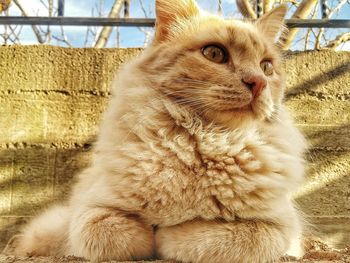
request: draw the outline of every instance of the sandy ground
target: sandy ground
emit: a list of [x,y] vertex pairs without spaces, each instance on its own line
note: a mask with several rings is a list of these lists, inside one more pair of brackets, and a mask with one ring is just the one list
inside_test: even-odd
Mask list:
[[[290,257],[286,257],[275,263],[294,263],[301,262],[308,263],[306,262],[321,263],[350,263],[350,247],[342,249],[333,249],[326,245],[319,239],[311,238],[306,239],[304,244],[306,251],[305,255],[300,259]],[[80,258],[71,256],[58,258],[50,257],[19,257],[10,255],[0,254],[0,263],[79,263],[90,262]],[[139,263],[145,262],[154,263],[177,263],[174,261],[154,260],[156,261],[136,261]],[[107,263],[127,263],[126,261],[122,262],[118,261],[110,261]],[[10,251],[5,249],[4,251]]]
[[[302,259],[297,260],[292,258],[284,258],[275,263],[294,263],[298,262],[311,263],[350,263],[350,247],[345,249],[339,250],[333,250],[321,244],[321,246],[315,246],[309,250]],[[54,258],[50,257],[19,257],[8,255],[4,255],[0,254],[0,262],[3,263],[82,263],[89,262],[81,258],[71,257]],[[136,261],[140,263],[144,262],[155,263],[177,263],[174,261],[169,261],[158,260],[154,261]],[[123,262],[111,261],[108,263],[127,263]]]
[[[35,257],[37,258],[31,257],[27,257],[27,258],[11,256],[1,255],[0,253],[0,262],[3,263],[81,263],[90,262],[84,260],[80,258],[72,257],[55,258],[47,257]],[[176,262],[167,261],[157,260],[155,261],[136,261],[139,263],[148,263],[146,262],[153,263],[174,263]],[[130,263],[130,261],[128,262],[111,261],[107,263]]]
[[[294,263],[298,262],[311,263],[350,263],[350,253],[346,254],[337,252],[314,252],[306,255],[302,259],[298,260],[288,259],[283,259],[277,263]],[[25,257],[27,258],[11,256],[0,255],[0,262],[3,263],[80,263],[89,262],[82,259],[74,257],[55,258],[47,257]],[[145,262],[154,263],[177,263],[174,261],[167,261],[158,260],[154,261],[136,261],[139,263]],[[126,262],[110,261],[109,263],[128,263]]]
[[[81,263],[90,262],[84,260],[80,258],[72,257],[55,258],[47,257],[36,257],[38,258],[30,257],[25,258],[21,257],[9,256],[4,255],[0,255],[0,262],[3,263]],[[146,262],[153,263],[174,263],[176,262],[167,261],[157,260],[155,261],[136,261],[139,263],[148,263]],[[110,261],[107,263],[130,263],[130,261],[126,262],[114,261]]]

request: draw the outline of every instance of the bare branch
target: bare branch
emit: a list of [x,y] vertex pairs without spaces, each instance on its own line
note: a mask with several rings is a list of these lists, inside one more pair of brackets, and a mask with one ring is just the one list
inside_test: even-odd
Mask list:
[[335,12],[339,11],[344,4],[347,3],[347,0],[340,0],[336,7],[333,8],[329,13],[328,18],[331,18]]
[[[101,30],[94,47],[99,48],[105,47],[107,43],[109,37],[112,31],[112,27],[103,27],[103,29]],[[115,0],[115,1],[110,12],[108,17],[111,18],[115,18],[119,17],[119,15],[122,5],[125,2],[122,0]]]
[[[324,33],[325,35],[325,30],[324,28],[320,28],[318,34],[316,38],[315,45],[314,49],[320,50],[321,48],[321,44],[322,38],[325,39]],[[340,0],[336,6],[329,12],[327,18],[330,19],[335,13],[335,12],[339,11],[342,6],[348,1],[345,0]]]
[[334,40],[329,42],[326,46],[325,48],[332,49],[336,49],[337,47],[343,43],[350,41],[350,32],[346,32],[348,33],[344,33],[337,36]]
[[[51,18],[53,15],[53,0],[48,0],[48,13]],[[47,42],[50,43],[50,42],[52,38],[52,34],[50,26],[47,26],[46,37]]]
[[[306,49],[307,51],[308,47],[310,40],[310,36],[312,32],[314,34],[313,28],[308,28],[307,31],[307,33],[304,39],[305,39],[304,48],[305,51]],[[317,5],[316,8],[314,8],[312,12],[311,17],[312,18],[314,19],[317,15],[318,7],[317,9]]]
[[[6,45],[7,45],[7,44],[10,39],[10,37],[8,33],[9,26],[8,25],[4,25],[4,30],[3,34],[1,34],[2,39],[3,37],[3,44]],[[5,13],[6,16],[8,16],[8,10],[6,10]]]
[[[303,0],[291,18],[294,19],[303,19],[307,18],[312,11],[315,7],[316,6],[318,1],[316,0]],[[299,30],[298,28],[293,28],[291,29],[290,29],[286,36],[284,40],[283,48],[286,49],[288,49],[291,45],[296,35]]]
[[307,50],[309,42],[311,31],[311,30],[309,27],[307,30],[307,33],[305,37],[304,48],[304,50]]
[[257,18],[256,13],[255,13],[253,8],[250,3],[249,0],[236,0],[237,6],[241,14],[245,17],[249,19],[255,19]]
[[120,46],[120,31],[118,26],[116,29],[116,47],[119,48]]
[[272,8],[275,1],[273,0],[263,0],[263,9],[264,13],[265,13],[269,12]]
[[218,13],[221,14],[222,14],[222,10],[223,12],[222,7],[222,0],[218,0]]
[[[322,28],[318,29],[318,31],[317,35],[315,34],[314,29],[311,28],[311,32],[313,33],[315,39],[314,48],[314,49],[319,50],[321,47],[321,40],[324,35],[324,28]],[[317,16],[318,6],[317,4],[316,7],[313,9],[311,17],[314,18]],[[315,30],[317,30],[316,28]]]
[[40,0],[40,2],[46,9],[50,9],[49,8],[44,0]]
[[[146,47],[147,47],[150,42],[152,34],[152,30],[151,29],[147,29],[140,27],[138,27],[138,30],[145,34],[144,42],[143,46]],[[142,0],[139,0],[140,7],[146,19],[148,16],[147,12],[145,8]]]
[[[9,37],[13,43],[20,44],[20,39],[19,37],[23,28],[23,26],[19,26],[17,25],[15,26],[9,26],[10,31],[11,31],[9,35]],[[19,28],[19,29],[16,33],[17,28]],[[8,9],[7,12],[8,14]]]
[[130,12],[130,0],[124,0],[124,16],[125,18],[129,18]]
[[60,29],[63,42],[70,47],[72,46],[68,40],[68,38],[64,30],[63,26],[61,26]]
[[72,46],[68,40],[67,39],[65,35],[61,38],[54,35],[51,37],[57,41],[64,43],[69,47],[73,47]]
[[139,2],[141,10],[143,13],[146,19],[147,17],[148,19],[148,16],[145,8],[143,4],[143,1],[141,0],[139,0]]
[[91,35],[94,40],[96,36],[96,35],[92,28],[90,27],[88,27],[86,31],[84,44],[85,48],[88,44],[90,36]]
[[293,6],[298,7],[299,6],[299,2],[296,1],[298,0],[287,0],[289,1],[285,1],[284,3],[288,3],[288,2],[292,4]]
[[138,30],[144,33],[145,35],[145,37],[143,47],[147,47],[151,40],[152,32],[152,30],[145,30],[144,28],[138,27]]
[[[5,45],[10,42],[14,44],[20,44],[20,40],[19,36],[22,30],[23,26],[19,26],[17,25],[13,26],[9,25],[4,25],[4,31],[0,36],[2,38],[3,42],[4,46]],[[8,9],[4,11],[6,17],[7,16],[9,15]]]
[[[39,30],[38,29],[35,25],[32,25],[32,29],[39,43],[44,44],[42,43],[46,43],[45,42],[41,35]],[[21,11],[23,16],[28,16],[26,12],[18,1],[19,0],[13,0],[15,4],[20,10]]]
[[314,49],[315,48],[316,50],[320,50],[321,48],[321,43],[322,37],[324,33],[324,28],[320,28],[316,37]]
[[[86,47],[88,46],[90,35],[94,43],[96,40],[96,27],[92,26],[88,26],[86,30],[84,45]],[[95,16],[94,12],[96,8],[97,12],[96,10],[98,17],[103,17],[103,12],[104,0],[99,0],[98,3],[95,3],[95,8],[94,6],[91,10],[91,17],[93,17]]]

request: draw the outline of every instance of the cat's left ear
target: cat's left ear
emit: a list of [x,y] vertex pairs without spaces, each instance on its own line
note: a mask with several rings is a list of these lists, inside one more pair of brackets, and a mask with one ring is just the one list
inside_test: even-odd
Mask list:
[[265,14],[260,18],[257,20],[256,24],[258,28],[262,34],[274,42],[277,42],[279,37],[282,34],[286,31],[286,27],[284,23],[284,18],[288,10],[286,5],[279,5],[279,6],[273,9],[269,12]]
[[181,20],[185,20],[197,15],[200,13],[200,10],[195,1],[196,0],[156,0],[156,30],[155,35],[154,42],[161,42],[167,39],[170,32],[170,27],[175,24],[181,22]]

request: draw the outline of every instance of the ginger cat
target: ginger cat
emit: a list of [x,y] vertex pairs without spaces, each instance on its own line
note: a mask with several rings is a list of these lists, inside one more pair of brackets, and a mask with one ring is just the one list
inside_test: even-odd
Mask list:
[[126,65],[119,73],[113,87],[113,96],[104,118],[95,148],[95,156],[91,167],[82,172],[69,200],[68,204],[52,208],[33,220],[13,242],[15,255],[74,255],[95,261],[151,259],[155,257],[182,261],[219,263],[232,262],[262,263],[277,260],[286,253],[301,254],[300,239],[302,235],[301,220],[291,200],[291,193],[303,178],[303,154],[305,147],[304,139],[294,126],[282,103],[285,84],[278,47],[276,41],[282,29],[286,7],[279,6],[254,22],[233,21],[201,12],[194,0],[156,0],[157,25],[154,41],[139,57]]

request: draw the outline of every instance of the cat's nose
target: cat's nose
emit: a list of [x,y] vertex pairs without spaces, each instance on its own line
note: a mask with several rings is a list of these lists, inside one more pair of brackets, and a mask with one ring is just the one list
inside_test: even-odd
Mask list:
[[252,93],[254,98],[260,95],[260,94],[265,87],[266,87],[267,83],[266,79],[263,76],[259,75],[247,75],[242,78],[242,82],[246,85],[247,88],[251,90]]

